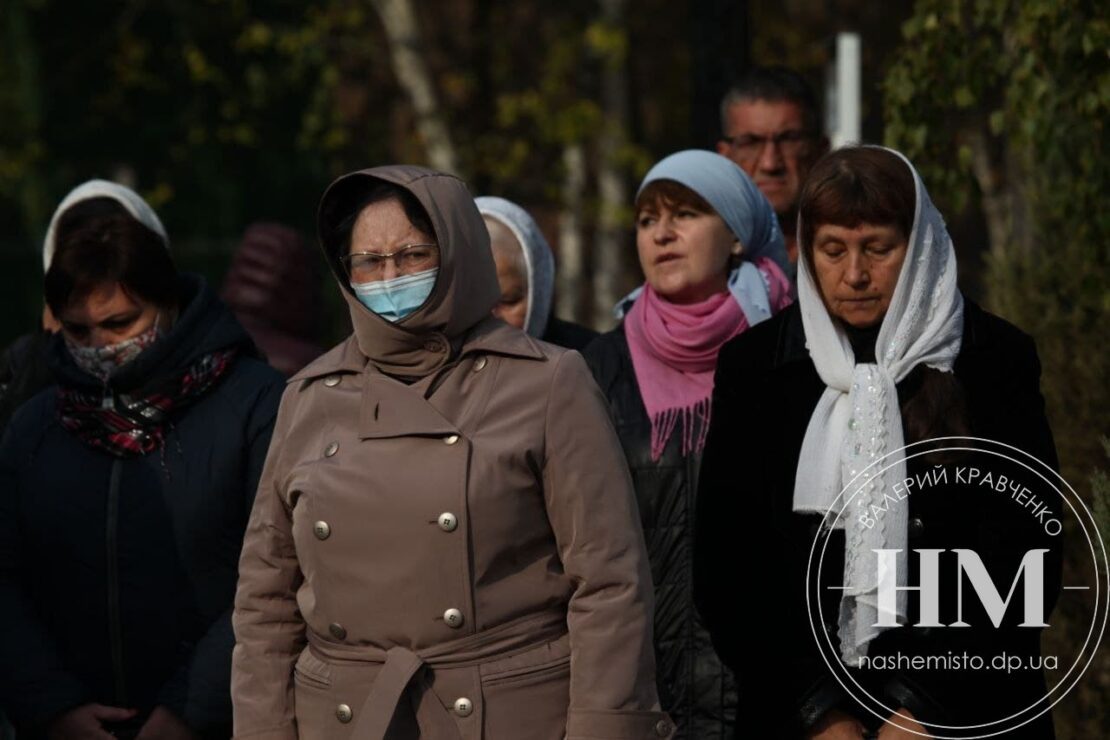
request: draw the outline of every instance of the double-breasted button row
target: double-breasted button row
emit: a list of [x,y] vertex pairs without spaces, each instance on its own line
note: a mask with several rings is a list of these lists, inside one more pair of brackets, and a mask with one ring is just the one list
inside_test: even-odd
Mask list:
[[466,697],[461,697],[456,699],[453,705],[453,710],[455,714],[461,717],[466,717],[471,715],[474,709],[472,701]]
[[449,608],[443,613],[443,618],[448,627],[455,629],[460,628],[464,622],[464,615],[458,608]]

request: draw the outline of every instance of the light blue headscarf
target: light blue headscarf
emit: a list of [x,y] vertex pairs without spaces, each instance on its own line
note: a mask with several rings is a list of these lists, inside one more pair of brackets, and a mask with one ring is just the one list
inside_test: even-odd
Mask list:
[[539,338],[544,334],[551,315],[555,276],[554,258],[550,247],[532,216],[517,204],[497,196],[481,196],[474,199],[479,211],[485,217],[493,218],[507,227],[519,243],[523,253],[528,289],[528,304],[524,329],[530,335]]
[[[651,168],[640,185],[637,195],[653,182],[661,180],[674,181],[692,190],[712,206],[744,248],[743,261],[729,276],[728,289],[741,308],[750,326],[772,317],[768,285],[752,260],[767,256],[778,265],[785,275],[792,274],[777,216],[767,199],[743,170],[731,160],[712,152],[703,150],[684,150],[668,156]],[[619,302],[614,312],[621,319],[642,291],[642,286]]]

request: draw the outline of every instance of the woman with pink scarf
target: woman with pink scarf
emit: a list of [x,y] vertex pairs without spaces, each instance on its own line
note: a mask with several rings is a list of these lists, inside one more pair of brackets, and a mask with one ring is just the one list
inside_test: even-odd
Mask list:
[[656,589],[655,644],[660,700],[677,725],[676,738],[731,738],[737,702],[734,679],[718,659],[694,609],[692,598],[692,535],[697,476],[710,415],[710,403],[717,352],[726,341],[791,304],[793,292],[782,235],[773,208],[746,174],[728,159],[707,151],[688,150],[668,156],[650,169],[637,194],[635,206],[637,251],[646,282],[616,308],[624,323],[593,342],[583,353],[606,397],[633,476]]

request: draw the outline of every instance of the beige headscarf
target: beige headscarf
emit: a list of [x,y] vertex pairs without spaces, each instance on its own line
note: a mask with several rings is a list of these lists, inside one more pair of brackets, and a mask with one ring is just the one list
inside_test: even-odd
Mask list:
[[[317,223],[320,242],[349,307],[358,347],[370,362],[385,374],[423,378],[451,360],[452,349],[471,328],[489,316],[500,295],[488,231],[464,182],[453,176],[416,166],[394,165],[363,170],[340,177],[326,189],[319,207]],[[353,212],[359,200],[378,181],[393,183],[413,194],[430,217],[440,251],[439,273],[431,295],[422,308],[394,324],[374,314],[356,298],[349,286],[332,239],[336,226]]]

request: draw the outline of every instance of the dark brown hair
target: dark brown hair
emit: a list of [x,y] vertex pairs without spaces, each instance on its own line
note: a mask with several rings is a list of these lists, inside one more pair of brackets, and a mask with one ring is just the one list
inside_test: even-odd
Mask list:
[[163,238],[130,215],[116,200],[105,196],[79,201],[62,214],[55,230],[55,250],[44,280],[45,300],[56,317],[75,299],[83,297],[99,285],[119,283],[126,293],[158,306],[166,308],[176,307],[179,297],[178,274]]
[[802,113],[806,133],[815,136],[820,133],[821,112],[817,97],[814,93],[813,89],[803,77],[793,70],[780,66],[757,67],[752,68],[732,86],[723,98],[720,107],[721,128],[722,136],[728,136],[728,109],[733,105],[744,102],[760,100],[771,102],[789,102],[798,106]]
[[[911,234],[916,208],[916,188],[913,174],[903,160],[890,151],[876,147],[847,147],[833,151],[821,158],[810,172],[799,199],[799,212],[802,223],[800,238],[801,253],[812,268],[813,237],[820,225],[829,224],[852,228],[864,223],[876,225],[895,225],[907,240]],[[969,417],[964,389],[953,373],[939,371],[922,365],[914,369],[898,388],[906,443],[947,436],[967,436],[970,432]],[[941,453],[931,453],[923,458],[929,463],[943,462]]]
[[852,229],[864,223],[876,225],[896,225],[907,239],[911,233],[916,207],[916,191],[914,178],[907,164],[890,151],[876,147],[861,146],[838,149],[823,156],[809,173],[799,198],[799,213],[801,220],[800,247],[807,261],[811,256],[814,236],[819,226],[830,223]]
[[[657,208],[661,205],[673,210],[683,207],[691,208],[699,212],[712,215],[719,215],[715,209],[698,193],[686,186],[672,180],[663,179],[650,182],[638,195],[635,202],[635,211],[637,215],[645,208]],[[742,255],[730,254],[727,266],[730,271],[740,263]]]
[[649,207],[657,207],[662,204],[671,209],[683,206],[687,206],[704,213],[716,214],[716,210],[701,196],[691,189],[673,180],[660,179],[649,183],[637,196],[635,203],[635,210],[637,214],[642,210]]

